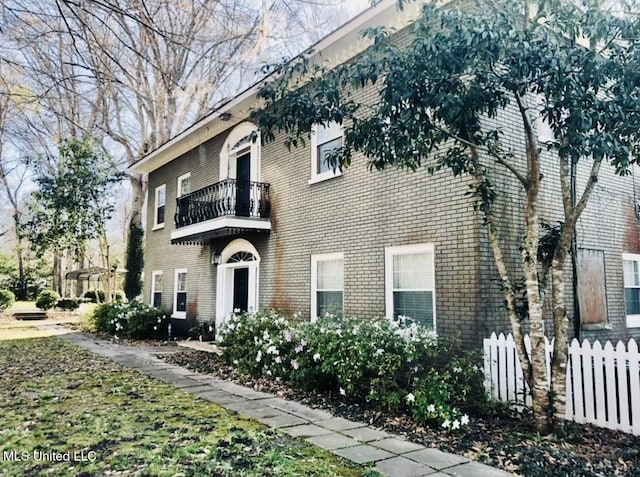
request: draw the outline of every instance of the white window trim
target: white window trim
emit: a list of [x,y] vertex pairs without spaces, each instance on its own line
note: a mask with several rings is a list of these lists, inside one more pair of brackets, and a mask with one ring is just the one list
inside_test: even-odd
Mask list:
[[[315,322],[319,318],[316,314],[317,306],[317,274],[318,262],[334,260],[343,260],[343,277],[344,275],[344,255],[341,251],[336,253],[328,253],[311,255],[311,301],[310,299],[311,306],[310,310],[311,322]],[[344,310],[344,283],[342,291],[343,295],[343,312]]]
[[[640,315],[627,315],[626,312],[626,301],[625,304],[626,328],[640,328]],[[634,261],[638,262],[640,267],[640,254],[622,253],[622,261]],[[624,270],[623,272],[623,298],[624,296],[624,291],[627,287],[625,286],[624,279]]]
[[431,253],[433,262],[431,281],[433,285],[433,330],[437,332],[436,298],[435,269],[435,256],[433,243],[425,243],[423,244],[418,244],[398,246],[393,246],[385,247],[385,316],[390,319],[393,318],[393,257],[397,255],[424,253]]
[[[317,157],[317,125],[313,125],[311,131],[310,140],[311,152],[310,157],[311,155],[311,177],[308,183],[309,185],[325,181],[337,177],[342,176],[343,171],[338,168],[320,173],[316,173]],[[341,126],[342,135],[340,136],[344,145],[344,130]]]
[[173,307],[172,318],[182,319],[186,319],[186,311],[177,311],[177,304],[178,282],[178,275],[182,273],[188,274],[188,268],[181,268],[179,269],[175,269],[174,274],[174,282],[173,303]]
[[191,174],[192,173],[188,172],[177,178],[176,195],[176,197],[180,197],[184,195],[185,195],[182,190],[182,181],[186,179],[190,179]]
[[[257,126],[250,122],[244,122],[239,124],[230,132],[221,149],[220,156],[219,180],[232,179],[236,179],[236,160],[238,155],[249,151],[251,160],[250,179],[253,182],[261,182],[261,177],[260,173],[261,165],[261,142]],[[250,143],[237,148],[233,148],[238,142],[253,133],[258,134],[256,139]]]
[[[155,188],[154,203],[154,220],[152,230],[156,230],[164,228],[165,226],[167,215],[167,203],[166,188],[166,184],[163,184]],[[158,223],[158,199],[161,191],[164,191],[165,203],[164,205],[165,209],[165,215],[163,223]]]
[[[154,296],[157,291],[155,288],[156,280],[156,276],[163,276],[163,271],[154,270],[156,271],[152,271],[151,283],[150,298],[149,302],[150,306],[154,306]],[[163,284],[163,289],[159,290],[161,294],[162,293],[164,288],[164,282]]]

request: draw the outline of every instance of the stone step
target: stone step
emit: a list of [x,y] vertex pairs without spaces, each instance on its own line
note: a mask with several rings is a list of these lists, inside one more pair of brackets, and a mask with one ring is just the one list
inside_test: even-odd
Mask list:
[[13,312],[14,319],[19,320],[43,320],[47,319],[47,312],[39,310],[26,310],[24,311],[19,311]]

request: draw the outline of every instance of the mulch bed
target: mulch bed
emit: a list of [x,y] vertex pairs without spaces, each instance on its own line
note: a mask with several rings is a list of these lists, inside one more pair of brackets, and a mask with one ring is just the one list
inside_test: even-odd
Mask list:
[[226,379],[314,407],[328,410],[339,416],[368,423],[373,426],[402,436],[411,441],[463,456],[523,476],[591,477],[632,476],[640,477],[640,437],[587,425],[580,425],[568,422],[559,433],[541,437],[532,430],[532,423],[528,415],[510,410],[505,410],[489,418],[473,418],[470,424],[457,431],[448,431],[426,428],[416,424],[406,415],[382,412],[357,403],[348,402],[339,394],[323,394],[291,388],[284,383],[268,379],[250,377],[239,373],[232,367],[225,365],[217,354],[189,350],[162,356],[168,362],[217,377]]

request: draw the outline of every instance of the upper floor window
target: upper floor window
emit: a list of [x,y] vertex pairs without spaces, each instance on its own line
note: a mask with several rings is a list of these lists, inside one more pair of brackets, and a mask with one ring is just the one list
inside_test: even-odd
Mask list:
[[640,327],[640,254],[623,254],[623,271],[624,287],[625,303],[627,327]]
[[161,307],[162,303],[163,276],[163,271],[152,271],[151,296],[151,305],[155,307]]
[[405,246],[389,247],[385,248],[385,274],[386,314],[390,317],[405,316],[410,317],[422,325],[435,329],[435,294],[434,271],[434,253],[432,244],[418,244]]
[[173,318],[186,318],[187,302],[187,268],[182,269],[176,269],[175,272],[174,291]]
[[329,313],[343,313],[344,277],[344,259],[342,253],[311,255],[311,312],[312,320]]
[[339,176],[343,173],[337,168],[334,170],[327,160],[331,152],[343,146],[343,128],[341,124],[335,122],[331,122],[325,125],[321,124],[316,125],[312,128],[311,135],[311,178],[309,184],[322,181]]
[[155,188],[154,213],[154,224],[153,228],[155,229],[164,227],[165,220],[166,192],[166,185],[164,184]]
[[191,193],[191,187],[190,172],[178,177],[177,182],[177,198],[187,194]]

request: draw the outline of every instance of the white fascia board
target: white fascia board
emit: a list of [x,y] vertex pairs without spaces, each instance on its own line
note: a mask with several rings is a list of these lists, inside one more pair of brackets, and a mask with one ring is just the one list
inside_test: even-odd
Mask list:
[[208,232],[225,228],[233,228],[259,230],[271,230],[271,224],[270,220],[254,219],[244,218],[232,216],[224,216],[180,228],[171,232],[171,240],[186,238],[190,236]]

